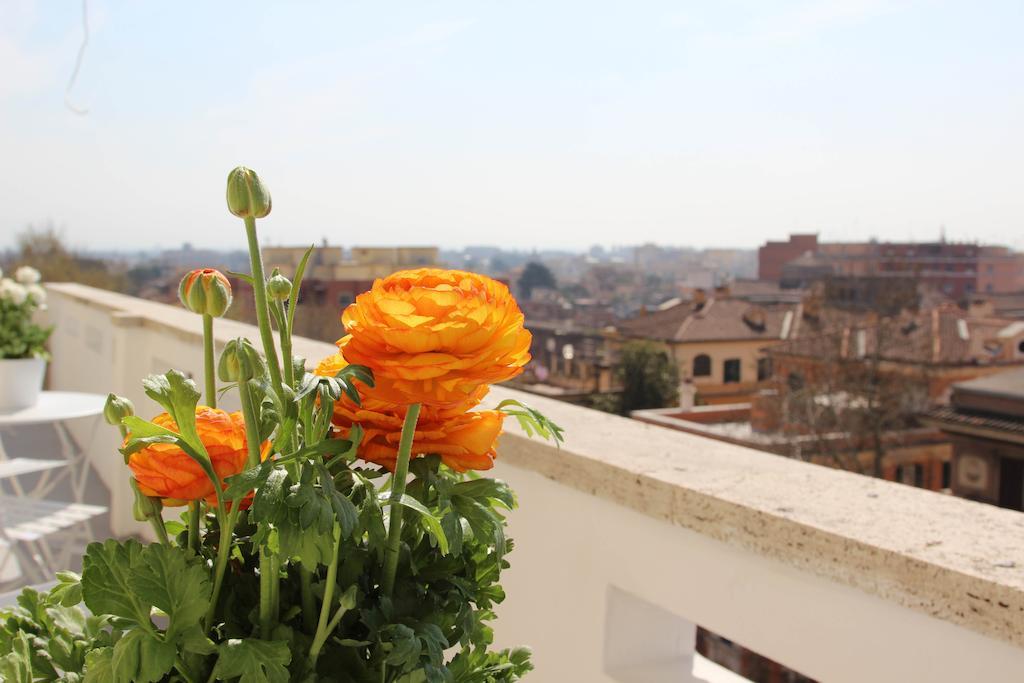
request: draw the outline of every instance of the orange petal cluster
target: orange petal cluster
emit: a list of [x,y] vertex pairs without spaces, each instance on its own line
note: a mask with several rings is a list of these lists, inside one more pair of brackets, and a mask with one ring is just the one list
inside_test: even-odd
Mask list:
[[[164,506],[180,506],[202,498],[212,504],[217,501],[213,484],[202,468],[183,451],[173,444],[153,444],[132,454],[128,463],[143,494],[163,499]],[[231,413],[205,406],[197,406],[196,411],[196,425],[198,434],[211,459],[214,470],[221,481],[242,471],[247,461],[247,443],[243,418],[240,412]],[[154,418],[151,422],[174,432],[178,432],[178,426],[168,413],[162,413]],[[261,447],[265,456],[270,444],[266,441]]]
[[[496,456],[495,444],[502,431],[504,414],[498,411],[471,411],[487,393],[488,387],[482,384],[463,403],[449,406],[423,405],[413,439],[412,456],[438,454],[447,466],[458,471],[490,469]],[[359,449],[359,457],[394,471],[396,463],[401,432],[407,406],[381,400],[376,389],[359,385],[361,404],[357,406],[345,396],[335,403],[333,423],[343,437],[347,437],[355,423],[365,431]],[[341,354],[335,354],[321,361],[316,370],[317,375],[333,376],[348,364]]]
[[425,268],[398,272],[375,282],[371,290],[360,295],[343,313],[342,321],[349,335],[338,342],[348,363],[365,365],[373,370],[377,386],[374,393],[381,399],[396,404],[421,403],[425,406],[459,406],[479,395],[480,387],[509,379],[519,374],[528,361],[531,335],[524,327],[524,317],[506,285],[485,276],[462,271]]

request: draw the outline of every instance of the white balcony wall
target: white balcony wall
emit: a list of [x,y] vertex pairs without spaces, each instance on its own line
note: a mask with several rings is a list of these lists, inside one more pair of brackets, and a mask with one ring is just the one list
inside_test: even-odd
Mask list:
[[[567,429],[569,439],[562,451],[524,437],[511,423],[494,473],[513,484],[521,504],[509,520],[516,547],[504,581],[508,595],[496,629],[499,645],[529,644],[535,650],[536,683],[661,683],[691,681],[692,626],[698,623],[807,675],[826,682],[946,681],[1018,681],[1024,674],[1024,515],[791,460],[499,388],[492,398],[517,397],[534,404]],[[143,415],[157,410],[141,391],[142,376],[174,367],[201,377],[200,319],[179,309],[74,285],[52,285],[50,314],[55,324],[50,388],[127,394]],[[130,516],[131,498],[113,429],[93,443],[91,458],[111,490],[112,522],[117,534],[143,533]],[[302,339],[295,350],[313,361],[333,351],[333,346]],[[218,341],[255,331],[244,324],[220,322]]]

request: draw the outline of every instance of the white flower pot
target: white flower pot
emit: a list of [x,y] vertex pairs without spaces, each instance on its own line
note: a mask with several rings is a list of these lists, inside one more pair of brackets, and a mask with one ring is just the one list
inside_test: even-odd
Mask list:
[[37,403],[43,384],[46,366],[46,361],[39,358],[27,358],[23,359],[0,359],[0,413],[9,413],[33,406]]

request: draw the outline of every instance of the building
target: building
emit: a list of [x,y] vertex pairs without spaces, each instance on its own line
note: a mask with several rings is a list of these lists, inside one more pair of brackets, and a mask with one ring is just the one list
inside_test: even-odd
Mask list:
[[706,403],[731,403],[749,399],[771,375],[770,368],[764,348],[791,338],[800,314],[800,304],[759,304],[731,297],[729,291],[723,287],[710,297],[699,289],[691,301],[679,302],[662,309],[645,313],[621,323],[617,328],[621,339],[644,339],[663,343],[671,352],[679,367],[681,380],[693,382],[697,391],[696,401]]
[[807,287],[810,281],[833,275],[862,277],[901,278],[911,277],[955,300],[963,300],[977,293],[1004,293],[1024,290],[1024,256],[1005,247],[941,241],[918,243],[885,242],[847,243],[818,243],[816,235],[794,235],[786,242],[768,242],[759,250],[760,278]]
[[[437,247],[402,246],[398,247],[352,247],[347,255],[342,246],[332,247],[325,243],[313,251],[307,266],[305,279],[321,281],[371,281],[405,269],[434,266],[438,264],[439,251]],[[269,271],[276,267],[288,277],[292,277],[309,247],[263,247],[262,252],[265,268]]]
[[929,398],[934,401],[943,401],[954,383],[1024,365],[1024,322],[1007,319],[971,316],[962,309],[947,305],[920,311],[907,311],[898,316],[879,320],[871,316],[828,310],[817,313],[805,304],[799,334],[767,349],[775,378],[789,386],[805,385],[821,373],[843,365],[859,366],[869,362],[877,362],[881,374],[921,379],[925,384]]
[[923,421],[944,431],[953,443],[952,491],[957,496],[1016,510],[1024,510],[1024,368],[954,384],[950,405],[936,408],[925,414]]
[[758,249],[758,279],[777,282],[781,280],[783,265],[807,253],[816,253],[818,249],[818,239],[817,234],[791,234],[786,242],[769,241]]

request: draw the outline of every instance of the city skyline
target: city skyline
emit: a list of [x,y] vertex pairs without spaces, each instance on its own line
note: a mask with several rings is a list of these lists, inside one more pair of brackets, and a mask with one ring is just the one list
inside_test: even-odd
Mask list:
[[844,0],[774,4],[769,8],[743,0],[696,8],[660,1],[639,9],[572,3],[550,7],[447,3],[389,13],[374,7],[311,4],[300,14],[276,6],[180,8],[89,2],[89,41],[76,83],[63,103],[82,38],[81,6],[19,0],[0,7],[0,54],[11,67],[0,81],[0,146],[12,162],[0,168],[0,249],[29,224],[63,226],[72,245],[83,247],[225,247],[236,242],[240,229],[215,189],[231,167],[242,162],[260,171],[275,197],[275,210],[260,228],[268,244],[318,242],[324,234],[339,244],[439,244],[454,247],[491,242],[526,249],[652,242],[674,246],[751,248],[794,232],[818,232],[823,241],[895,240],[976,240],[1023,248],[1024,204],[1016,177],[1024,136],[1017,124],[1024,110],[1024,51],[1014,35],[1024,9],[1012,2],[987,3],[984,13],[955,2]]

